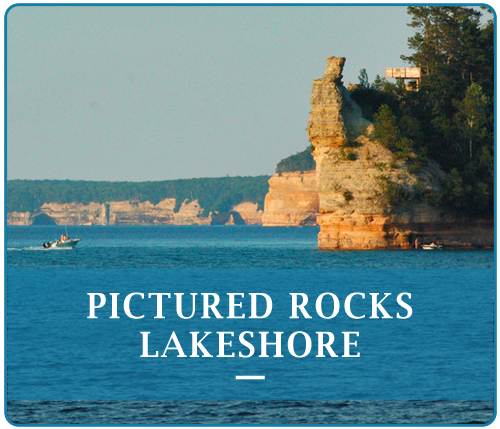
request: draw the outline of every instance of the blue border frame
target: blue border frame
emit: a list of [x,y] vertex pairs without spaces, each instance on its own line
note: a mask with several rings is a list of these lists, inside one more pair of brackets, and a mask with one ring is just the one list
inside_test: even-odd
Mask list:
[[[107,7],[114,6],[163,6],[182,6],[186,7],[197,6],[258,6],[262,7],[271,6],[293,6],[297,7],[306,6],[411,6],[452,6],[458,4],[437,2],[438,3],[17,3],[10,6],[4,14],[4,212],[4,328],[4,416],[7,422],[16,427],[65,427],[69,426],[102,427],[113,427],[124,426],[124,424],[108,425],[95,425],[82,423],[78,425],[70,424],[16,424],[10,421],[7,414],[7,314],[5,310],[7,303],[7,239],[6,235],[7,225],[7,15],[14,8],[20,6],[99,6]],[[492,12],[494,20],[494,79],[495,83],[494,92],[495,101],[494,106],[494,127],[495,131],[494,142],[494,231],[494,256],[495,260],[494,273],[494,297],[497,303],[497,260],[498,256],[497,249],[497,189],[497,102],[498,97],[497,90],[497,15],[493,7],[485,3],[460,3],[466,6],[485,6]],[[483,424],[471,424],[466,427],[486,427],[493,423],[497,416],[497,370],[498,366],[496,349],[498,348],[497,327],[497,304],[494,308],[494,397],[494,415],[490,422]],[[237,424],[225,424],[220,425],[185,423],[176,425],[164,424],[152,424],[138,425],[134,424],[129,426],[154,427],[176,427],[187,426],[214,427],[233,427]],[[243,427],[265,426],[274,427],[307,427],[316,426],[320,424],[238,424]],[[321,426],[329,427],[336,426],[379,427],[402,427],[398,424],[329,424]],[[404,427],[463,427],[465,424],[409,424]]]

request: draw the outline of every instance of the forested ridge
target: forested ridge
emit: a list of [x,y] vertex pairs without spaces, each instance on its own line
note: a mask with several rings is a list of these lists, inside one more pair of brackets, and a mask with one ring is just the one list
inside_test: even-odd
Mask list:
[[211,211],[229,211],[233,206],[246,201],[257,203],[262,210],[268,187],[269,176],[256,176],[254,177],[231,177],[184,179],[163,181],[133,182],[84,181],[66,180],[8,180],[7,185],[7,212],[32,212],[40,207],[45,203],[78,203],[87,204],[91,202],[102,203],[112,201],[136,200],[141,202],[148,201],[155,204],[166,198],[176,198],[176,211],[184,200],[193,200],[197,199],[207,214]]
[[[479,218],[492,218],[494,209],[494,26],[491,11],[485,7],[481,8],[489,18],[486,23],[481,23],[482,13],[475,9],[458,6],[416,6],[407,8],[412,18],[410,26],[416,29],[416,34],[407,40],[413,55],[400,57],[411,66],[421,67],[425,74],[417,91],[408,91],[402,81],[394,85],[378,75],[371,84],[365,69],[360,70],[359,85],[351,93],[354,100],[362,107],[363,115],[375,124],[375,138],[391,150],[397,158],[406,158],[411,151],[418,155],[412,167],[415,173],[431,159],[439,163],[445,173],[441,194],[435,197],[433,202],[457,216]],[[403,200],[405,196],[393,186],[387,187],[393,200]]]
[[316,166],[315,161],[312,155],[312,147],[311,145],[303,151],[287,157],[283,159],[277,164],[276,169],[277,173],[285,172],[302,171],[308,171],[315,170]]

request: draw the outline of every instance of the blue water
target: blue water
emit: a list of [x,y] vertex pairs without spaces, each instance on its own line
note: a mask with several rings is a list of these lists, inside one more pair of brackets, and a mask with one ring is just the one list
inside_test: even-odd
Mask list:
[[[8,400],[8,417],[18,422],[55,423],[197,423],[307,423],[457,423],[486,422],[491,418],[493,393],[493,346],[494,252],[490,251],[323,251],[317,250],[317,228],[212,227],[68,227],[69,236],[83,238],[75,250],[43,250],[40,244],[66,232],[59,227],[7,227]],[[259,358],[260,340],[253,340],[257,353],[251,358],[175,358],[141,358],[141,331],[150,331],[150,350],[162,353],[173,330],[189,356],[191,331],[234,331],[233,345],[227,352],[245,350],[237,341],[240,331],[254,331],[283,332],[283,358]],[[170,301],[164,302],[165,319],[156,319],[156,301],[135,298],[130,308],[145,319],[132,320],[123,313],[123,299],[130,292],[218,293],[222,300],[218,308],[225,319],[179,320]],[[361,358],[315,358],[313,353],[302,359],[293,358],[286,347],[289,334],[302,330],[311,336],[315,351],[317,331],[330,331],[335,335],[334,352],[343,356],[342,331],[359,331],[355,351]],[[227,320],[227,292],[246,292],[242,312],[249,312],[249,292],[265,292],[273,298],[272,316],[262,320]],[[89,292],[106,294],[119,293],[118,319],[110,319],[109,305],[95,311],[99,318],[89,321]],[[341,304],[338,316],[328,321],[315,314],[315,299],[323,292],[335,293]],[[290,320],[290,292],[306,292],[311,301],[307,307],[313,319]],[[383,304],[393,319],[371,319],[371,293],[392,293]],[[367,316],[362,320],[347,318],[342,305],[347,294],[355,292],[365,292],[367,299],[353,303],[353,311]],[[395,302],[397,294],[410,291],[413,316],[403,321],[395,314],[407,312]],[[233,377],[242,373],[266,374],[266,381],[237,381]],[[219,352],[217,338],[208,338],[206,346],[214,356]],[[123,409],[129,409],[130,418],[123,417]],[[307,413],[296,413],[296,409],[307,408]],[[306,347],[298,341],[297,351]],[[140,411],[147,408],[149,419]],[[283,411],[278,419],[274,409]]]
[[494,254],[492,250],[428,251],[323,251],[317,249],[317,235],[320,229],[315,227],[293,228],[268,228],[248,226],[118,226],[67,227],[70,237],[78,237],[83,239],[73,251],[61,250],[44,250],[41,243],[55,239],[66,231],[61,227],[53,226],[7,227],[7,258],[8,268],[202,268],[232,268],[341,269],[360,268],[423,269],[436,268],[441,269],[494,268]]

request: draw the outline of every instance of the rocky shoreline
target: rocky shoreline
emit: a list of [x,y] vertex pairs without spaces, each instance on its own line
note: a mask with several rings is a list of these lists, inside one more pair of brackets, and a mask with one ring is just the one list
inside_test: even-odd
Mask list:
[[256,225],[262,224],[263,211],[258,209],[258,203],[244,202],[235,206],[229,212],[211,212],[206,216],[203,209],[197,200],[190,201],[185,200],[176,212],[176,199],[165,199],[154,205],[148,201],[142,202],[132,200],[113,202],[84,204],[76,203],[60,204],[54,203],[44,204],[34,213],[26,212],[22,213],[12,212],[7,214],[7,225],[14,225],[148,225],[233,225],[237,224]]
[[142,202],[132,200],[85,204],[75,203],[60,204],[56,203],[46,203],[34,212],[11,212],[7,214],[7,225],[163,225],[253,225],[276,226],[317,226],[317,218],[319,203],[315,170],[305,172],[287,172],[275,174],[269,181],[269,191],[266,196],[264,210],[260,210],[257,203],[247,201],[239,204],[224,212],[211,212],[206,216],[198,200],[184,201],[176,211],[176,198],[164,199],[155,205],[148,201]]
[[346,58],[331,57],[327,61],[327,67],[323,77],[314,81],[312,88],[311,111],[307,131],[314,150],[319,198],[319,208],[318,223],[320,227],[318,246],[322,249],[405,249],[418,248],[421,243],[441,242],[446,248],[477,248],[494,247],[494,230],[493,221],[470,221],[456,218],[425,199],[416,200],[391,208],[380,182],[388,183],[403,190],[408,195],[414,194],[417,185],[421,193],[439,194],[443,173],[439,165],[431,161],[420,170],[411,169],[413,153],[406,160],[394,158],[394,154],[373,138],[373,125],[362,117],[361,108],[350,98],[350,91],[343,86],[342,73]]

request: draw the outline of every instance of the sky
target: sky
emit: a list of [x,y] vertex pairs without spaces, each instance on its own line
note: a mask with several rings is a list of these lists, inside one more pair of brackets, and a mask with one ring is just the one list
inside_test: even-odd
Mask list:
[[306,129],[310,108],[312,81],[323,76],[329,56],[345,56],[344,84],[357,83],[360,69],[365,68],[371,81],[387,67],[406,66],[399,56],[409,53],[406,40],[415,33],[407,24],[410,20],[405,7],[387,6],[124,6],[15,6],[7,14],[7,179],[58,179],[124,181],[149,181],[199,177],[272,175],[280,159],[303,150],[309,145]]

